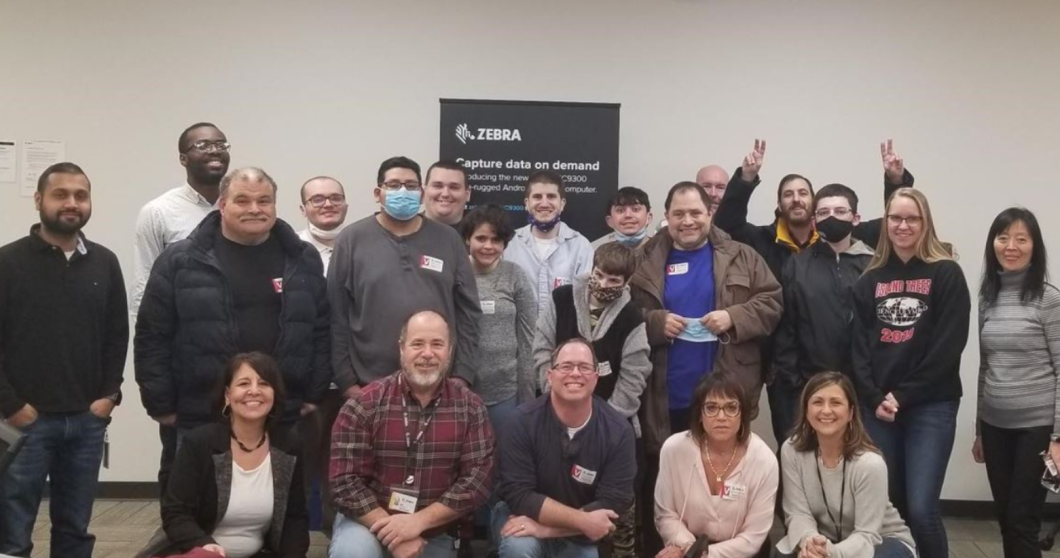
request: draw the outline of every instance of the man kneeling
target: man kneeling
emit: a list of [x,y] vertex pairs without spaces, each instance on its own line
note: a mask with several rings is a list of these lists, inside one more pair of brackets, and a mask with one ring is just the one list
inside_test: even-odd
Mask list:
[[597,361],[592,347],[585,339],[576,337],[559,344],[553,353],[547,377],[552,386],[547,394],[521,406],[511,420],[499,450],[500,496],[502,500],[494,509],[493,526],[501,558],[552,557],[597,557],[596,543],[614,530],[619,511],[627,509],[633,501],[633,484],[636,468],[633,430],[629,422],[605,401],[592,395],[597,382]]

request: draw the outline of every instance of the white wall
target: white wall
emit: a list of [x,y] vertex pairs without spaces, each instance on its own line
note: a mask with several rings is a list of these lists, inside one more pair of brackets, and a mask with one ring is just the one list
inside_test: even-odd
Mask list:
[[[233,165],[262,165],[280,181],[281,217],[298,222],[296,187],[309,176],[330,172],[346,183],[354,219],[369,213],[375,168],[382,159],[401,152],[429,164],[437,155],[439,97],[617,102],[622,104],[621,183],[645,187],[660,206],[666,189],[712,161],[734,168],[758,136],[769,140],[762,192],[753,202],[752,218],[764,224],[771,217],[772,189],[783,173],[800,172],[820,185],[839,180],[860,190],[867,216],[881,214],[878,142],[890,136],[932,202],[941,235],[959,248],[965,273],[976,288],[986,227],[998,210],[1021,203],[1043,214],[1058,207],[1050,167],[1060,149],[1060,70],[1060,5],[1054,0],[961,0],[866,2],[805,0],[611,0],[312,2],[259,1],[101,2],[0,0],[0,139],[65,139],[69,158],[85,167],[94,184],[94,216],[86,234],[115,250],[131,272],[133,224],[140,205],[183,180],[174,144],[180,131],[194,121],[217,122],[233,143]],[[125,399],[112,428],[112,468],[102,476],[107,481],[153,481],[159,452],[156,430],[141,408],[130,365],[126,372]],[[966,392],[944,498],[988,499],[983,470],[970,462],[977,350],[972,340],[962,369]],[[0,191],[0,242],[23,236],[36,217],[31,200],[6,185]],[[1060,251],[1060,225],[1045,217],[1046,238]]]

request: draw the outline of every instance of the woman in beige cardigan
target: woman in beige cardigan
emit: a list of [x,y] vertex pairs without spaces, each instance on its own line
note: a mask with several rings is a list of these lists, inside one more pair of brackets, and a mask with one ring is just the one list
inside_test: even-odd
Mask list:
[[655,558],[682,558],[697,541],[710,544],[702,556],[713,558],[746,558],[769,555],[768,533],[772,525],[779,474],[777,461],[772,451],[750,428],[750,401],[742,386],[724,374],[712,374],[699,384],[694,394],[691,408],[697,413],[689,431],[673,435],[663,445],[660,457],[660,471],[655,490],[655,523],[665,545]]

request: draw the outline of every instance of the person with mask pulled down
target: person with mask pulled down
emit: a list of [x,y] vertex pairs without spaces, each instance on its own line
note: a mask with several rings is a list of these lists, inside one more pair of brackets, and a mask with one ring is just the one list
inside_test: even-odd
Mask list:
[[619,189],[609,202],[608,209],[608,214],[605,219],[612,232],[594,241],[591,245],[595,250],[606,244],[616,242],[630,248],[635,249],[644,245],[654,233],[651,229],[652,216],[650,200],[648,194],[639,188],[631,187],[624,187]]

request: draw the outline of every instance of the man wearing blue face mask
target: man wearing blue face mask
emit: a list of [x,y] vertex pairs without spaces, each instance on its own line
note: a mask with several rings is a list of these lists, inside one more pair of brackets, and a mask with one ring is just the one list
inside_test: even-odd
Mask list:
[[406,157],[392,157],[381,164],[373,194],[382,210],[349,226],[337,238],[328,273],[328,295],[332,310],[332,362],[336,382],[347,398],[352,397],[367,383],[388,376],[400,367],[398,338],[403,321],[415,312],[433,310],[449,322],[456,349],[450,375],[470,385],[475,377],[481,312],[474,274],[463,241],[452,228],[423,217],[419,212],[422,192],[420,166]]
[[606,223],[614,231],[592,242],[592,247],[596,249],[605,244],[612,242],[617,242],[633,249],[638,248],[646,243],[651,237],[650,225],[652,220],[651,206],[648,194],[639,188],[631,187],[624,187],[619,189],[609,203]]

